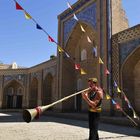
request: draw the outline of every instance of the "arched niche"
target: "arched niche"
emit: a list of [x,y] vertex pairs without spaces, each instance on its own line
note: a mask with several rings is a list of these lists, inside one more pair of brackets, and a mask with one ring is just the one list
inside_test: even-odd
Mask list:
[[33,108],[37,107],[38,91],[38,82],[37,78],[33,78],[31,82],[30,88],[29,99],[29,108]]
[[52,103],[52,90],[53,84],[52,86],[53,82],[53,77],[51,73],[48,73],[45,78],[43,82],[43,89],[42,100],[42,104],[45,105]]
[[[138,110],[138,100],[140,100],[135,98],[139,96],[138,89],[139,89],[138,86],[140,82],[137,78],[138,78],[140,74],[140,70],[137,70],[140,68],[139,64],[140,58],[140,47],[139,47],[133,51],[126,59],[123,64],[121,68],[122,87],[124,92],[128,98],[130,102],[135,109],[140,112],[140,110]],[[129,110],[127,103],[123,100],[123,103],[125,110],[131,113],[132,112],[130,108]]]
[[22,86],[18,81],[14,80],[10,81],[4,88],[3,101],[2,107],[5,108],[11,109],[15,108],[18,109],[22,108],[23,96],[23,91],[24,93],[23,89],[24,90]]

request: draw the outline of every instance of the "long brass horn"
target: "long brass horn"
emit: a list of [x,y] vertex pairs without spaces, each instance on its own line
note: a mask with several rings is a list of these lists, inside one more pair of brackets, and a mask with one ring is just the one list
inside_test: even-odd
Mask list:
[[90,89],[91,88],[86,88],[88,89],[85,89],[70,95],[63,98],[50,104],[43,106],[39,106],[33,109],[27,109],[23,110],[23,120],[28,123],[30,122],[35,118],[39,118],[39,117],[44,111],[53,106],[70,98],[77,95]]

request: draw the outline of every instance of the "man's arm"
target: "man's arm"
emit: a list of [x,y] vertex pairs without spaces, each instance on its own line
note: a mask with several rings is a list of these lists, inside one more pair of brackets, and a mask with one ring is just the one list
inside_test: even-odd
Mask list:
[[89,92],[89,91],[82,93],[82,96],[85,101],[86,101],[89,106],[92,106],[93,103],[92,102],[89,98],[88,96]]
[[103,100],[103,92],[100,88],[97,92],[97,94],[95,100],[93,100],[93,101],[89,99],[88,94],[89,92],[82,93],[82,96],[84,100],[88,103],[88,105],[94,108],[95,108],[100,101],[102,98]]

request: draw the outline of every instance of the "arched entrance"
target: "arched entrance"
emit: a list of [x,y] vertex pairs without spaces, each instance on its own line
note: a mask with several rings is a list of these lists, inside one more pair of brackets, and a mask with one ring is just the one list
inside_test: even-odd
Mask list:
[[6,108],[11,109],[15,108],[17,109],[22,108],[22,104],[23,92],[23,88],[20,83],[15,80],[14,80],[9,83],[8,84],[4,89],[3,104],[3,108]]
[[[97,77],[97,58],[93,50],[97,49],[98,45],[97,42],[98,42],[96,30],[95,32],[94,28],[89,24],[84,22],[78,21],[80,22],[76,24],[73,29],[72,32],[69,33],[69,36],[67,41],[65,45],[65,49],[68,53],[70,56],[70,58],[64,56],[63,58],[62,65],[62,94],[61,92],[62,96],[63,97],[67,96],[77,91],[78,90],[81,90],[87,87],[87,78],[92,77]],[[74,98],[72,98],[62,103],[62,109],[66,111],[74,111],[75,109],[79,111],[80,111],[82,107],[82,100],[80,95],[79,95]],[[85,75],[81,73],[81,69],[77,70],[75,68],[75,64],[78,64],[86,73]],[[77,87],[77,83],[78,79],[81,79],[82,83],[82,87],[79,89]],[[85,32],[82,31],[80,26],[81,24],[85,31]]]
[[[140,87],[139,89],[140,85],[140,78],[139,80],[140,76],[140,47],[139,47],[131,53],[127,58],[123,65],[122,66],[122,70],[121,68],[122,74],[122,84],[123,90],[128,98],[132,105],[138,113],[139,112],[140,112],[139,106],[140,104]],[[131,109],[128,109],[127,103],[125,102],[123,102],[124,108],[125,108],[127,112],[131,112]]]
[[53,77],[51,73],[48,73],[47,76],[46,76],[44,81],[43,82],[43,91],[42,100],[42,104],[45,105],[52,103],[52,87]]
[[32,108],[37,107],[37,103],[38,93],[38,80],[35,78],[34,77],[31,83],[29,97],[29,107]]
[[140,106],[139,108],[140,104],[140,60],[139,60],[134,69],[134,91],[135,95],[134,99],[135,103],[135,109],[138,110],[136,111],[140,113]]

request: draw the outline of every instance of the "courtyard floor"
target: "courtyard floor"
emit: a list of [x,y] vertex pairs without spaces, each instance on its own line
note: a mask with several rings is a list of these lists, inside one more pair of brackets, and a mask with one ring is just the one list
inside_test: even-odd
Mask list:
[[[0,140],[51,140],[87,140],[88,138],[88,125],[87,121],[75,120],[46,116],[43,115],[39,120],[28,123],[23,122],[21,113],[0,113]],[[105,139],[112,140],[139,140],[140,138],[140,131],[137,130],[133,128],[120,126],[100,123],[100,127],[99,134],[101,140],[107,140]]]

